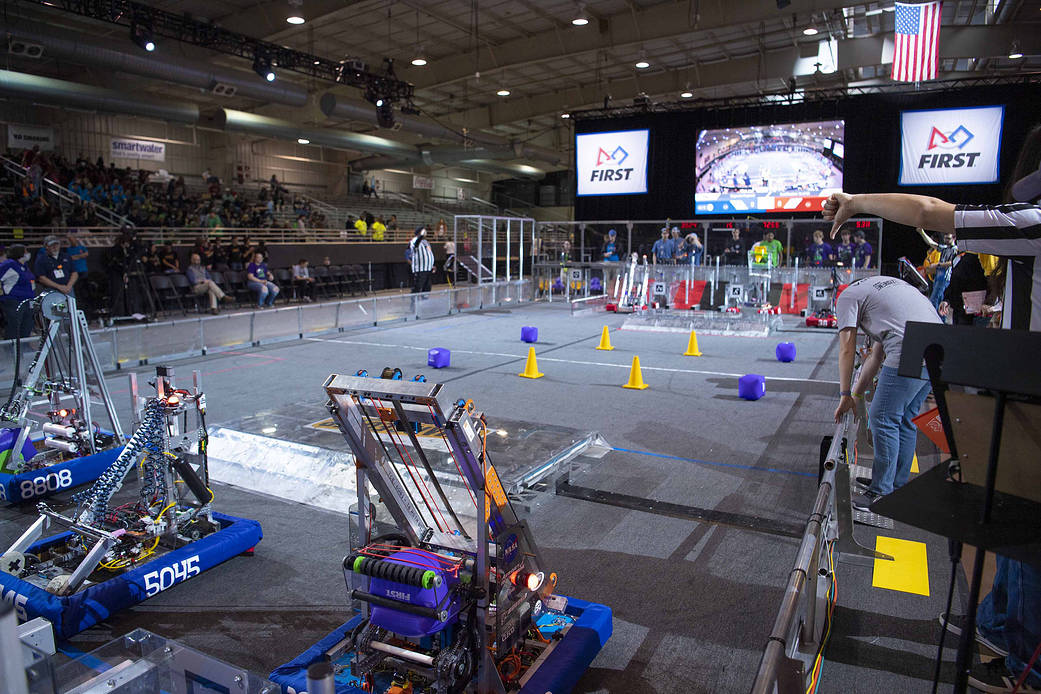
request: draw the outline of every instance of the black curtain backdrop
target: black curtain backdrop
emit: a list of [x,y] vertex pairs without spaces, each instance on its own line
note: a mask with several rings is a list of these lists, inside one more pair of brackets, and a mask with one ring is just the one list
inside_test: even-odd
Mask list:
[[[699,132],[706,129],[841,119],[845,121],[844,191],[852,193],[901,192],[935,196],[954,203],[996,204],[1002,201],[1004,189],[1027,131],[1041,120],[1037,105],[1041,92],[1036,84],[1017,84],[936,92],[864,95],[834,101],[648,114],[606,119],[576,119],[575,133],[583,133],[650,128],[647,194],[635,195],[576,197],[574,218],[578,220],[696,218],[694,210],[695,149]],[[899,186],[900,150],[900,113],[904,110],[955,108],[1004,104],[1005,110],[999,166],[1001,177],[998,184],[943,186]],[[903,255],[920,262],[926,249],[912,229],[887,222],[884,227],[883,263],[891,263]],[[816,214],[770,213],[755,216],[770,219],[820,217]]]

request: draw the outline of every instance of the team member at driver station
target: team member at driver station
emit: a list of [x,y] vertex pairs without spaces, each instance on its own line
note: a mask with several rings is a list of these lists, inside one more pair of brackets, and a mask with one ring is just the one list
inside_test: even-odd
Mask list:
[[724,249],[724,264],[729,265],[744,265],[747,261],[746,245],[740,234],[740,229],[734,227],[731,231],[731,237],[728,241]]
[[[855,214],[876,215],[899,224],[957,234],[960,249],[968,252],[998,255],[1008,258],[1001,327],[1041,331],[1041,225],[1041,147],[1041,125],[1028,133],[1012,176],[1006,199],[1019,202],[995,206],[979,205],[955,205],[936,198],[906,194],[833,194],[824,205],[824,219],[833,220],[832,237],[842,224]],[[1041,686],[1041,664],[1033,658],[1041,638],[1041,571],[1025,562],[1013,560],[998,554],[993,588],[977,608],[977,640],[985,639],[1008,651],[1006,656],[973,667],[967,683],[985,691],[1013,691],[1018,678],[1027,673],[1026,685],[1035,688]],[[988,355],[996,361],[1003,355]]]
[[761,241],[754,244],[751,250],[751,263],[759,265],[766,265],[768,261],[771,267],[776,267],[780,265],[783,248],[781,242],[775,239],[774,231],[766,230]]
[[864,230],[859,229],[854,232],[853,263],[853,268],[870,268],[873,251],[872,246],[866,240]]
[[672,264],[675,254],[675,249],[668,229],[664,227],[661,231],[661,238],[654,243],[652,247],[652,258],[653,264]]
[[604,261],[612,262],[616,262],[619,260],[619,256],[617,238],[617,234],[614,229],[610,229],[603,248],[602,256]]
[[677,263],[681,262],[679,256],[683,248],[685,239],[681,236],[679,227],[674,225],[671,229],[671,240],[673,244],[674,255],[674,259]]
[[855,245],[852,240],[852,232],[845,229],[841,231],[841,241],[836,247],[836,260],[838,265],[848,268],[853,268],[853,263],[854,249]]
[[813,231],[813,243],[807,248],[807,266],[818,268],[829,266],[834,262],[835,258],[834,252],[830,244],[824,242],[824,232],[820,230]]
[[54,235],[49,235],[45,238],[44,246],[36,256],[33,270],[36,277],[38,290],[55,289],[67,295],[74,295],[73,288],[79,277],[78,273],[73,269],[73,263],[66,253],[61,249],[60,239]]

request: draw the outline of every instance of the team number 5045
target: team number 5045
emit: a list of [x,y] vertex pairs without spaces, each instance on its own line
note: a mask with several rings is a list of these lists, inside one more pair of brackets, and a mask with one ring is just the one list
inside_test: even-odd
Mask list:
[[197,555],[168,566],[145,574],[144,579],[146,594],[150,597],[173,586],[174,585],[200,573],[200,569],[198,565],[199,556]]

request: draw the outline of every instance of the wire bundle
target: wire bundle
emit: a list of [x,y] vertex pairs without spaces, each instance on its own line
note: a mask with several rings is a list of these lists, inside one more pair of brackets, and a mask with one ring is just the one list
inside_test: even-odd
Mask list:
[[75,494],[72,498],[78,505],[76,517],[79,522],[97,526],[102,524],[108,511],[108,503],[119,487],[126,474],[134,464],[140,454],[145,453],[147,457],[145,462],[146,474],[141,497],[148,496],[155,500],[162,478],[160,465],[164,448],[165,429],[164,425],[165,419],[161,402],[157,398],[147,401],[142,423],[115,460],[89,489]]

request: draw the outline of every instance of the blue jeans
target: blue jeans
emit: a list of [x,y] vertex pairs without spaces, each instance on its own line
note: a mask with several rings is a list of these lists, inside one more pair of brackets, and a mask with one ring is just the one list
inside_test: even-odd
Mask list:
[[917,429],[911,419],[919,414],[919,409],[930,392],[931,384],[926,380],[900,376],[895,368],[882,366],[878,376],[878,384],[870,407],[869,420],[874,449],[874,460],[872,468],[872,481],[868,491],[877,495],[885,495],[904,485],[908,480],[916,446]]
[[[996,559],[997,570],[991,591],[978,606],[976,619],[978,628],[983,636],[1008,650],[1007,666],[1016,679],[1021,674],[1041,640],[1041,570],[997,554]],[[1027,683],[1037,686],[1041,685],[1041,663],[1035,663]]]
[[248,281],[247,285],[250,291],[257,293],[258,301],[258,306],[271,306],[279,293],[279,287],[272,282],[260,282]]
[[939,304],[943,301],[944,295],[950,281],[950,269],[937,270],[930,296],[930,301],[935,309],[939,310]]

